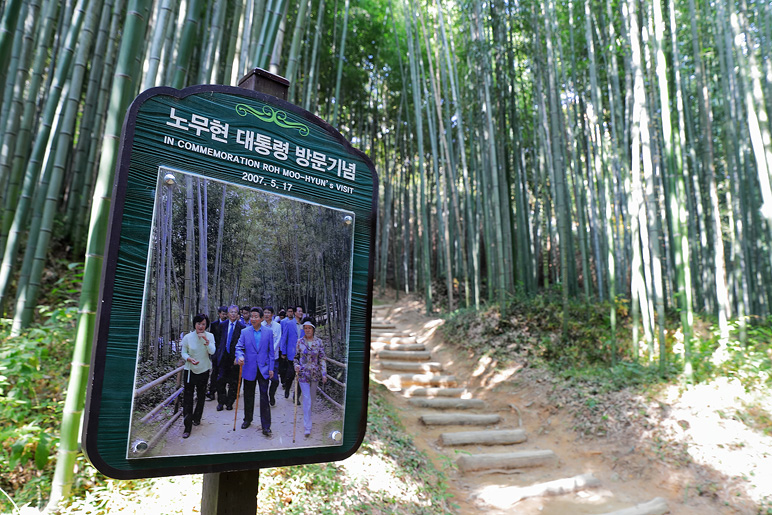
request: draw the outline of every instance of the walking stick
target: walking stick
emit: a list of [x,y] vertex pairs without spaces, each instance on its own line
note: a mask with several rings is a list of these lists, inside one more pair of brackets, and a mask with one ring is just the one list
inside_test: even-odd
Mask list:
[[296,373],[294,382],[295,386],[294,397],[294,411],[293,434],[293,443],[295,443],[296,426],[297,420],[297,407],[298,385],[298,377]]
[[239,363],[239,374],[237,386],[237,391],[236,404],[234,412],[234,422],[233,429],[235,432],[236,428],[238,409],[238,405],[242,375],[243,364]]

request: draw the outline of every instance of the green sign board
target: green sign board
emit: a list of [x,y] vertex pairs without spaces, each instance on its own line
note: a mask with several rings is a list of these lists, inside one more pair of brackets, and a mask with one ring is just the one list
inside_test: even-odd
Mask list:
[[[333,128],[310,113],[272,96],[228,86],[198,86],[180,90],[156,87],[141,94],[131,106],[125,120],[110,223],[84,427],[84,448],[91,462],[106,475],[122,479],[179,474],[230,471],[338,460],[353,454],[364,437],[367,403],[374,246],[378,183],[373,163]],[[290,308],[301,316],[278,320]],[[219,318],[218,306],[227,309]]]

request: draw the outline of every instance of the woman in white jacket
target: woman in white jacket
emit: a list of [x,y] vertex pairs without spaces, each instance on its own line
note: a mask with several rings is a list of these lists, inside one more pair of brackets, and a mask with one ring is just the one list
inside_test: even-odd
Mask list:
[[[181,343],[181,355],[185,361],[184,372],[183,413],[184,427],[183,438],[189,438],[193,425],[199,425],[201,420],[205,401],[206,388],[208,383],[209,375],[212,365],[210,356],[216,351],[213,334],[207,331],[209,327],[209,317],[205,314],[199,314],[194,317],[193,321],[195,330],[184,336]],[[193,409],[193,400],[194,390],[196,394],[196,402],[195,409]]]

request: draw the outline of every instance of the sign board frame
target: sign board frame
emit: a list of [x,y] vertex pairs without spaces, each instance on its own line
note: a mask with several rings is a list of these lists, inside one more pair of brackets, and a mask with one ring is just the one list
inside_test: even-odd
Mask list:
[[[101,473],[119,479],[244,470],[342,460],[354,453],[363,441],[366,427],[370,352],[370,327],[378,187],[378,177],[373,164],[364,153],[354,148],[337,130],[313,114],[271,95],[230,86],[202,85],[179,90],[167,87],[153,88],[140,94],[131,105],[124,123],[107,240],[83,428],[84,453]],[[353,213],[348,329],[342,440],[340,444],[240,450],[230,452],[179,454],[137,459],[130,456],[132,406],[144,303],[144,288],[153,251],[152,234],[153,218],[162,185],[161,171],[170,169],[213,180],[238,190],[271,197],[271,204],[286,202],[318,206],[321,211]],[[279,142],[277,155],[268,147],[255,145],[254,140]],[[256,405],[255,416],[259,428],[259,409]]]

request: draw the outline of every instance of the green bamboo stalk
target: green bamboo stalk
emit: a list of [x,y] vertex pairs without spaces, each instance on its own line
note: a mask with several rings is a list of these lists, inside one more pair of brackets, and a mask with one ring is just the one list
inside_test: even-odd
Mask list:
[[167,31],[167,25],[173,22],[172,13],[172,4],[173,0],[163,0],[157,4],[157,11],[155,23],[152,34],[152,40],[149,49],[147,59],[147,69],[142,86],[143,90],[156,86],[164,41],[164,37]]
[[212,17],[212,22],[209,28],[209,37],[207,42],[207,46],[203,61],[200,66],[200,82],[205,83],[215,83],[219,66],[219,56],[221,52],[218,50],[223,47],[222,35],[223,33],[222,28],[226,12],[226,2],[217,2],[214,6],[214,11]]
[[[218,81],[227,84],[235,83],[237,80],[232,77],[234,61],[236,60],[236,56],[238,44],[238,40],[239,30],[230,30],[225,33],[229,33],[228,40],[227,50],[224,57],[224,65],[222,75]],[[243,5],[241,1],[235,1],[234,9],[231,20],[242,20],[241,14]]]
[[[0,85],[0,96],[2,103],[0,110],[0,127],[5,127],[8,122],[8,115],[15,89],[14,86],[17,78],[19,62],[24,45],[25,27],[27,19],[27,10],[28,4],[25,2],[22,6],[18,21],[13,32],[13,38],[7,70],[4,76],[0,77],[3,81]],[[0,132],[0,146],[6,135],[4,132]],[[4,180],[6,178],[0,174],[0,186]]]
[[40,6],[39,2],[35,1],[25,8],[28,12],[24,23],[19,23],[17,33],[22,39],[14,45],[18,52],[11,63],[13,73],[9,74],[3,104],[3,113],[0,119],[0,125],[4,130],[0,138],[0,188],[0,205],[4,204],[5,199],[16,140],[24,104],[24,96],[25,88],[29,75],[31,52],[34,41],[32,35],[36,30]]
[[268,63],[268,69],[270,73],[279,74],[279,67],[281,63],[282,53],[284,46],[284,38],[286,34],[286,23],[289,7],[289,1],[285,1],[284,4],[282,13],[278,21],[278,23],[271,47]]
[[[317,82],[315,78],[318,60],[317,58],[319,45],[324,18],[324,8],[325,0],[319,0],[319,7],[317,11],[317,19],[312,52],[311,51],[310,68],[306,80],[306,89],[305,96],[303,100],[303,106],[306,111],[311,111],[312,87],[314,90],[317,86]],[[314,105],[314,111],[316,110]],[[390,12],[392,12],[390,7]]]
[[[345,0],[344,9],[344,15],[342,32],[337,59],[337,67],[334,98],[334,106],[331,124],[337,128],[339,119],[341,99],[341,85],[343,70],[343,66],[348,25],[350,4],[350,0]],[[419,101],[420,95],[415,96],[415,101]],[[413,52],[411,49],[411,59],[414,59]],[[423,171],[419,172],[423,178]],[[428,254],[424,257],[428,259]],[[430,312],[430,307],[426,309]],[[416,76],[412,79],[416,80]],[[428,234],[425,236],[428,238]]]
[[105,128],[107,107],[119,49],[117,42],[119,31],[119,24],[122,20],[121,14],[124,12],[127,0],[116,0],[114,5],[108,33],[108,40],[105,50],[103,71],[101,76],[94,123],[94,129],[91,134],[88,157],[85,172],[85,179],[80,207],[76,213],[73,241],[74,252],[79,255],[83,252],[86,244],[84,234],[88,234],[88,226],[92,208],[91,201],[98,171],[102,137]]
[[138,76],[137,56],[143,48],[147,23],[146,15],[152,0],[130,0],[116,72],[110,96],[111,109],[108,115],[102,152],[100,158],[99,175],[94,196],[84,273],[79,308],[78,323],[70,375],[63,414],[57,463],[48,506],[53,509],[62,500],[69,496],[78,448],[79,427],[85,400],[86,387],[89,375],[91,348],[99,299],[99,289],[113,182],[122,122],[136,86],[131,79]]
[[0,227],[0,248],[4,252],[9,232],[14,218],[22,180],[29,154],[33,131],[35,127],[37,118],[37,98],[43,79],[43,74],[48,56],[48,49],[53,33],[57,1],[48,0],[42,14],[43,25],[37,35],[38,42],[32,69],[32,74],[26,89],[26,96],[21,120],[19,124],[10,170],[10,176],[6,193],[2,227]]
[[185,21],[182,30],[176,63],[174,69],[174,75],[172,81],[172,87],[179,89],[184,87],[190,64],[191,58],[196,42],[199,23],[199,14],[201,10],[203,0],[191,0],[189,3]]
[[[408,39],[409,59],[415,119],[416,124],[415,133],[417,140],[418,162],[417,173],[419,180],[420,200],[418,204],[421,222],[420,226],[421,254],[420,265],[421,265],[426,313],[431,314],[433,309],[432,304],[432,293],[429,236],[429,223],[425,174],[423,132],[423,116],[421,106],[422,102],[419,86],[418,70],[416,60],[420,58],[416,52],[413,36],[412,21],[409,14],[414,10],[408,6],[408,1],[404,1],[403,6]],[[342,74],[342,58],[343,52],[342,47],[338,57],[339,66],[338,77]],[[333,125],[337,119],[337,113],[339,97],[336,96],[335,114],[333,114]],[[345,43],[345,38],[347,19],[347,14],[344,20],[344,27],[341,46]],[[348,14],[349,0],[346,0],[345,9]]]
[[4,252],[2,264],[0,268],[0,306],[5,300],[15,264],[18,249],[21,242],[21,236],[27,227],[29,209],[39,176],[45,167],[43,160],[49,147],[52,127],[60,107],[59,103],[64,85],[71,70],[71,65],[78,37],[85,13],[82,4],[88,0],[79,0],[65,43],[57,60],[57,67],[54,72],[54,79],[48,93],[39,128],[35,138],[34,145],[26,166],[20,197],[15,210]]
[[442,5],[438,5],[438,17],[440,24],[440,34],[450,83],[451,97],[455,111],[456,122],[458,129],[456,135],[459,142],[459,148],[462,182],[465,197],[464,201],[466,222],[465,236],[468,255],[467,257],[472,276],[472,298],[475,308],[479,309],[480,295],[479,266],[479,254],[474,249],[477,237],[473,228],[473,212],[472,191],[467,162],[465,138],[463,109],[458,92],[458,72],[455,65],[455,53],[453,45],[452,33],[446,32]]
[[[239,59],[237,69],[238,76],[237,79],[241,77],[247,70],[247,63],[249,60],[249,49],[254,45],[251,43],[254,31],[254,20],[258,12],[255,3],[257,1],[263,4],[264,0],[245,0],[244,15],[240,20],[241,26],[241,32],[239,40]],[[259,14],[262,20],[262,9],[260,9]]]
[[[24,2],[21,0],[8,0],[4,6],[3,16],[0,22],[0,85],[4,85],[9,64],[11,60],[12,50],[18,20],[22,11],[22,6]],[[4,92],[0,91],[0,98]]]
[[[30,233],[29,238],[37,241],[29,279],[26,288],[22,290],[23,285],[20,281],[14,320],[12,327],[12,334],[17,335],[30,324],[37,301],[41,279],[49,248],[53,225],[59,202],[61,186],[71,148],[87,66],[95,31],[104,5],[89,7],[84,0],[81,13],[76,5],[76,19],[85,16],[82,29],[77,33],[78,49],[69,84],[69,93],[58,130],[59,135],[51,178],[45,196],[42,187],[39,192],[42,203],[42,214],[39,231]],[[79,22],[75,21],[73,27]]]
[[99,95],[100,83],[103,76],[105,60],[105,50],[108,44],[109,36],[108,32],[113,11],[113,0],[105,0],[101,10],[101,16],[90,67],[88,85],[84,97],[84,106],[78,134],[78,139],[72,164],[73,176],[68,187],[68,193],[65,214],[65,226],[71,239],[76,233],[77,209],[80,205],[85,194],[83,187],[86,182],[86,176],[89,172],[88,165],[88,158],[89,148],[95,128],[94,124],[97,119],[96,105]]
[[287,61],[287,67],[285,73],[285,77],[290,83],[288,98],[294,98],[294,93],[296,85],[295,75],[297,70],[298,62],[298,56],[307,18],[306,14],[310,0],[300,0],[297,14],[296,21]]
[[[437,189],[437,206],[438,238],[440,242],[440,247],[445,256],[444,269],[448,299],[448,312],[454,311],[453,288],[453,257],[451,253],[450,226],[447,198],[442,183],[451,172],[448,168],[452,165],[445,138],[439,138],[446,164],[441,178],[439,170],[439,164],[440,154],[438,150],[437,134],[446,134],[442,118],[442,112],[439,94],[439,86],[435,84],[435,75],[428,35],[420,10],[416,10],[417,18],[420,23],[427,55],[427,61],[429,69],[428,80],[431,90],[431,95],[436,111],[438,130],[434,130],[433,123],[434,117],[427,105],[427,118],[429,122],[429,133],[433,158],[433,167]],[[426,83],[424,79],[424,94],[428,99],[429,93],[426,89]]]

